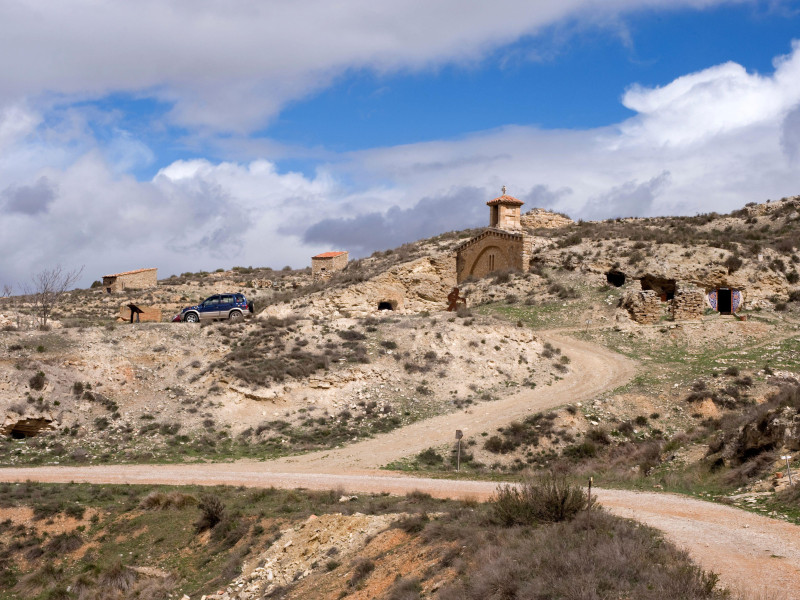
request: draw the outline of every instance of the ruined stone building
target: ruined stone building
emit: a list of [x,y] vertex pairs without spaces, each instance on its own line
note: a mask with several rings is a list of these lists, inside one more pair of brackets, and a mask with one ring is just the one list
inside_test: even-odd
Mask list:
[[319,254],[312,257],[312,277],[314,280],[327,279],[334,273],[345,269],[349,260],[349,255],[347,251],[332,251]]
[[157,268],[146,268],[109,275],[103,276],[103,288],[108,293],[118,292],[130,289],[145,289],[157,286]]
[[513,270],[524,272],[529,271],[529,262],[533,246],[533,238],[522,229],[520,210],[523,202],[506,194],[503,186],[503,195],[486,203],[490,208],[490,223],[488,228],[456,249],[457,282],[460,283],[469,278],[481,278],[494,271]]
[[[722,314],[735,314],[743,305],[744,294],[740,289],[712,284],[700,285],[675,279],[647,274],[639,277],[640,290],[630,289],[621,297],[620,306],[626,309],[634,321],[644,324],[653,324],[666,317],[676,320],[700,319],[708,308]],[[620,287],[625,284],[625,275],[617,271],[609,271],[606,275],[608,283]]]

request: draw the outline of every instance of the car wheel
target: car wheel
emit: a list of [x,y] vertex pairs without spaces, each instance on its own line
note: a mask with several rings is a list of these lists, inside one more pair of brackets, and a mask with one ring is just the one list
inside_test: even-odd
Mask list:
[[197,313],[195,313],[191,312],[186,315],[184,319],[186,323],[187,322],[191,323],[195,323],[199,322],[199,317]]
[[231,311],[228,318],[232,321],[236,321],[241,320],[243,316],[241,312],[239,311]]

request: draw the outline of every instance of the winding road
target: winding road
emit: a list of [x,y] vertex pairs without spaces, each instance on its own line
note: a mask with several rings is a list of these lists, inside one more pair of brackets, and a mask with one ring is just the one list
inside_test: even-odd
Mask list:
[[[496,483],[478,481],[417,478],[378,470],[383,465],[434,446],[452,442],[456,428],[468,435],[489,431],[530,414],[569,403],[590,400],[629,381],[635,375],[636,363],[600,346],[551,333],[538,332],[543,338],[560,347],[570,358],[573,374],[546,387],[522,390],[501,400],[479,404],[465,411],[439,416],[341,448],[264,462],[240,461],[233,463],[67,467],[0,468],[0,481],[25,481],[154,484],[190,484],[322,489],[339,489],[351,493],[407,493],[418,489],[437,497],[486,499],[496,490]],[[800,527],[730,507],[676,495],[615,490],[596,490],[601,503],[612,512],[644,522],[665,532],[668,538],[687,551],[700,565],[719,574],[723,584],[753,599],[800,599]]]

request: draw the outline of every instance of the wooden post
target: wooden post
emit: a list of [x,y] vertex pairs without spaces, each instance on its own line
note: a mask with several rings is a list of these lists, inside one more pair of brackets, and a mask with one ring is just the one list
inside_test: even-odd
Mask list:
[[593,477],[589,476],[588,487],[587,509],[588,510],[591,506],[591,492],[593,480]]

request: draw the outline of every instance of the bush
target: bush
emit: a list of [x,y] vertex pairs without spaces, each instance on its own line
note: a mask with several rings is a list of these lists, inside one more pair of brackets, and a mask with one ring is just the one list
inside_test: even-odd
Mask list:
[[444,459],[436,450],[432,448],[428,448],[417,455],[417,462],[424,465],[431,466],[438,465],[443,463]]
[[201,511],[201,515],[199,519],[195,524],[195,531],[199,533],[208,529],[212,529],[225,517],[225,506],[217,497],[210,494],[203,494],[198,505]]
[[737,255],[730,255],[724,262],[724,266],[726,266],[729,274],[733,274],[736,271],[741,268],[743,264],[743,260]]
[[389,590],[385,600],[418,600],[421,596],[422,588],[419,579],[414,577],[405,578],[404,576],[397,579]]
[[558,522],[572,519],[579,511],[591,508],[592,502],[581,488],[570,483],[564,474],[551,472],[525,481],[517,486],[506,485],[498,487],[497,492],[492,501],[492,516],[494,521],[505,526],[528,525],[543,522]]
[[37,391],[41,390],[45,387],[46,381],[46,377],[43,371],[38,371],[35,375],[30,378],[29,383],[30,388]]
[[356,586],[362,581],[373,571],[375,567],[374,562],[368,559],[360,558],[355,562],[352,575],[349,581],[349,586],[354,587]]
[[513,451],[515,448],[514,444],[509,440],[501,438],[500,436],[495,435],[488,438],[484,443],[484,449],[495,454],[506,454]]
[[154,510],[181,509],[191,505],[197,504],[197,499],[193,496],[174,491],[167,493],[155,491],[147,495],[139,504],[139,508],[146,510]]

